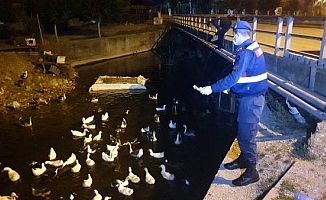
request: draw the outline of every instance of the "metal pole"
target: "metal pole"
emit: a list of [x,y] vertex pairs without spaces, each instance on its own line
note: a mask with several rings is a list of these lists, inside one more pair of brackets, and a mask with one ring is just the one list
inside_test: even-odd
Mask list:
[[293,28],[293,23],[294,19],[293,17],[289,17],[287,20],[287,29],[285,35],[284,51],[284,55],[282,56],[287,57],[289,56],[289,49],[291,45],[291,36]]
[[326,57],[326,18],[324,21],[324,27],[322,40],[320,50],[320,52],[318,64],[319,67],[323,67],[324,65],[324,60]]
[[255,42],[256,38],[256,34],[257,35],[256,31],[257,27],[257,17],[253,17],[253,27],[252,38]]
[[279,49],[281,42],[281,37],[283,22],[283,18],[279,17],[278,18],[278,24],[276,32],[276,36],[275,45],[274,54],[276,57],[279,51]]

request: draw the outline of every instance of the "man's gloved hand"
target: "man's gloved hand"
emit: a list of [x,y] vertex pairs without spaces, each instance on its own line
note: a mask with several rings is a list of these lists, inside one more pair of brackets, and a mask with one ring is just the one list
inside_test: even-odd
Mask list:
[[210,95],[212,92],[211,86],[204,86],[206,87],[201,87],[199,88],[199,92],[203,95]]

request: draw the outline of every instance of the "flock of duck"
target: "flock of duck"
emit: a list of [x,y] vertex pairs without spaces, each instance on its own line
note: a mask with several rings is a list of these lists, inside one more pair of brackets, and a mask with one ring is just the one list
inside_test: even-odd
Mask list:
[[[93,154],[100,153],[102,160],[101,162],[114,163],[118,157],[120,147],[125,146],[129,147],[129,152],[131,159],[141,159],[145,152],[143,148],[140,148],[136,150],[132,149],[134,144],[140,143],[137,138],[132,141],[127,141],[122,143],[119,137],[115,137],[110,134],[110,140],[109,144],[104,144],[105,150],[93,147],[98,147],[100,143],[104,143],[102,130],[96,132],[95,118],[94,115],[81,118],[81,130],[70,130],[73,139],[79,140],[83,140],[81,149],[84,151],[80,151],[86,154],[86,160],[82,161],[77,157],[75,153],[71,153],[70,157],[65,160],[58,159],[54,147],[51,147],[48,154],[48,160],[41,162],[31,162],[31,171],[34,177],[50,176],[46,171],[52,171],[51,178],[56,176],[61,169],[70,169],[72,174],[80,173],[82,167],[86,167],[85,164],[90,168],[95,166],[98,161],[92,160]],[[135,192],[130,183],[137,184],[143,179],[147,184],[151,185],[155,184],[157,178],[162,178],[168,181],[173,181],[176,176],[172,173],[167,171],[164,160],[164,151],[160,152],[155,152],[150,147],[147,150],[150,156],[154,159],[158,159],[161,164],[159,165],[161,177],[154,177],[147,166],[143,168],[145,175],[143,178],[133,172],[132,166],[128,167],[129,174],[122,180],[116,179],[116,185],[111,184],[112,187],[116,187],[119,193],[126,196],[131,196]],[[93,200],[112,199],[108,195],[103,198],[99,191],[92,187],[93,181],[92,174],[88,173],[84,180],[80,183],[83,188],[92,188],[94,192]],[[140,132],[153,143],[157,142],[156,132],[148,126],[141,128]],[[19,182],[21,178],[20,174],[10,167],[3,167],[2,172],[8,172],[8,178],[13,182]],[[117,135],[124,133],[128,124],[127,122],[129,111],[128,109],[120,124],[116,125],[118,127],[115,131]],[[154,117],[154,123],[160,123],[160,113],[165,111],[166,107],[165,104],[162,108],[157,107]],[[100,115],[102,123],[108,122],[110,119],[109,113],[106,112]],[[174,145],[180,145],[182,142],[182,134],[178,132],[174,141]],[[0,200],[5,199],[15,199],[19,196],[13,191],[10,196],[0,196]],[[194,136],[193,132],[187,132],[187,126],[183,124],[184,130],[183,135],[190,136]],[[176,129],[176,123],[170,120],[169,127],[171,129]],[[22,123],[25,127],[32,126],[31,117],[30,121]],[[76,193],[70,192],[68,199],[75,199]],[[157,100],[157,94],[153,96],[149,94],[149,99]],[[43,196],[49,195],[49,193],[40,195]]]

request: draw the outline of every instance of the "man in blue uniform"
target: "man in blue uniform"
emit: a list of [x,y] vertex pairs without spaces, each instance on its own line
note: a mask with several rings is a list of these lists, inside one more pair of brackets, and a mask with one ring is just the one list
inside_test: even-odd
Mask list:
[[224,38],[226,33],[230,28],[232,24],[231,20],[227,17],[219,17],[207,23],[208,26],[211,27],[215,27],[216,29],[216,33],[211,40],[211,42],[213,42],[217,41],[216,43],[219,49],[224,47]]
[[241,153],[237,159],[230,163],[224,164],[225,168],[231,170],[240,168],[242,169],[246,168],[246,171],[238,178],[231,182],[236,186],[243,186],[259,181],[259,175],[256,169],[257,153],[257,147],[255,139],[258,129],[258,125],[265,102],[265,93],[268,89],[267,80],[267,74],[265,66],[265,61],[263,53],[257,42],[253,41],[250,36],[251,32],[251,27],[249,23],[245,21],[237,21],[234,27],[234,35],[233,42],[237,47],[236,57],[234,62],[233,71],[225,77],[212,85],[203,87],[194,86],[194,88],[204,95],[209,95],[213,92],[219,92],[230,89],[236,96],[238,107],[238,115],[237,119],[238,125],[238,131],[237,138]]

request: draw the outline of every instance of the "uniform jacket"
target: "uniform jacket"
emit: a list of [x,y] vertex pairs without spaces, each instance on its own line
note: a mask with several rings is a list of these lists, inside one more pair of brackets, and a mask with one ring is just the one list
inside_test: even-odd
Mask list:
[[238,46],[236,56],[234,63],[232,72],[231,73],[211,86],[213,92],[220,92],[230,88],[232,92],[239,96],[249,96],[263,94],[267,91],[268,87],[267,80],[267,75],[264,56],[262,51],[257,42],[253,41],[252,39],[248,39],[240,45]]

